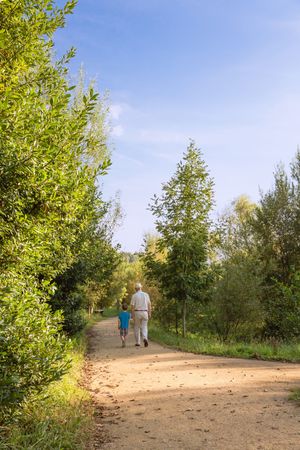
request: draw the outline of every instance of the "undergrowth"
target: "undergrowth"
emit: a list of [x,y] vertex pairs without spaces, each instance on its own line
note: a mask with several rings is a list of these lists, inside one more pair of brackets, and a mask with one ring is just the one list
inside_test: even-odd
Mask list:
[[153,322],[149,324],[149,330],[151,339],[165,345],[181,350],[198,354],[204,354],[229,357],[234,357],[251,359],[251,358],[267,360],[294,362],[300,362],[300,343],[278,343],[274,344],[266,342],[254,342],[250,343],[242,342],[231,342],[225,343],[212,336],[203,336],[196,334],[189,334],[185,339],[174,332],[165,330],[156,323]]
[[[22,410],[22,414],[18,417],[8,426],[0,428],[0,450],[82,450],[86,447],[93,425],[93,409],[90,395],[84,387],[80,385],[84,363],[84,357],[87,341],[85,332],[82,332],[72,339],[73,345],[69,356],[72,360],[72,366],[70,370],[61,380],[50,385],[46,392],[38,400],[27,403]],[[95,316],[89,323],[88,328],[100,318]]]

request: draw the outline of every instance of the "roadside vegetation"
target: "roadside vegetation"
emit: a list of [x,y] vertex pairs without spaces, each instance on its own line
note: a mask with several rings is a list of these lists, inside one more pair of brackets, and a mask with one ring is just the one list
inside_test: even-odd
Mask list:
[[[236,198],[216,220],[212,221],[213,195],[213,184],[201,151],[191,142],[171,179],[163,184],[161,197],[154,196],[150,208],[154,215],[157,233],[145,235],[144,250],[138,254],[123,256],[122,268],[125,301],[129,301],[130,297],[126,292],[133,291],[133,279],[139,279],[152,299],[154,321],[150,327],[150,335],[154,340],[180,349],[197,353],[237,357],[296,362],[300,362],[300,238],[300,152],[297,151],[288,172],[280,163],[274,173],[274,183],[266,193],[262,192],[257,205],[244,195]],[[118,279],[122,285],[122,275]]]
[[290,400],[292,400],[298,403],[299,407],[300,405],[300,389],[296,389],[292,390],[292,392],[290,396]]
[[104,318],[108,318],[117,316],[120,311],[117,307],[111,307],[109,308],[105,308],[102,314],[103,319]]
[[[162,344],[192,353],[241,358],[252,358],[273,361],[300,362],[300,254],[299,250],[300,220],[300,154],[298,150],[288,172],[279,164],[274,174],[274,184],[267,193],[261,193],[261,200],[256,205],[245,196],[241,196],[234,200],[216,221],[212,221],[206,207],[213,204],[203,197],[205,205],[201,205],[201,188],[211,199],[213,186],[201,153],[192,142],[171,181],[163,185],[163,193],[160,198],[154,197],[152,209],[156,219],[157,233],[145,235],[144,251],[134,255],[126,255],[126,265],[127,280],[139,279],[150,294],[153,307],[153,319],[150,323],[150,338]],[[190,182],[189,177],[194,177],[193,170],[199,170],[203,166],[202,175],[209,178],[199,187]],[[295,389],[289,398],[300,401],[299,389]],[[194,159],[198,151],[198,169]],[[189,190],[195,187],[192,196]],[[197,197],[197,201],[190,200]]]
[[118,200],[105,201],[99,187],[111,164],[108,132],[109,112],[106,97],[97,92],[94,84],[86,81],[82,72],[78,75],[78,82],[71,86],[68,65],[76,50],[72,49],[59,60],[55,60],[54,37],[57,29],[65,26],[67,16],[73,12],[76,2],[72,0],[59,8],[54,0],[16,1],[0,1],[0,134],[0,347],[0,444],[4,448],[75,449],[80,426],[85,424],[86,394],[76,385],[83,360],[82,339],[75,338],[84,328],[95,307],[102,310],[110,300],[107,294],[115,271],[120,259],[118,249],[112,242],[114,227],[120,217]]
[[151,329],[152,337],[166,344],[194,352],[293,361],[299,361],[300,315],[300,150],[287,171],[280,164],[275,172],[273,185],[255,204],[244,196],[237,197],[216,221],[211,220],[214,201],[214,184],[201,151],[191,141],[172,178],[162,186],[162,195],[153,197],[150,207],[156,222],[156,234],[145,235],[144,250],[137,254],[121,253],[113,243],[114,229],[121,216],[118,199],[104,200],[100,187],[111,165],[109,142],[109,109],[106,97],[96,91],[95,84],[87,81],[81,71],[77,83],[71,85],[67,66],[76,52],[73,48],[59,60],[55,60],[54,39],[56,30],[65,26],[67,15],[73,13],[76,1],[67,1],[64,7],[58,7],[54,0],[16,1],[2,0],[0,7],[0,273],[0,449],[81,449],[86,431],[91,425],[89,396],[78,384],[83,362],[84,336],[78,337],[94,310],[104,310],[104,318],[116,315],[122,302],[129,303],[136,281],[141,281],[152,300],[155,324]]
[[83,370],[86,347],[86,334],[82,331],[72,338],[72,347],[67,356],[72,362],[69,371],[58,381],[53,383],[37,399],[25,403],[19,416],[8,426],[0,427],[0,449],[15,450],[29,450],[33,449],[54,450],[81,450],[86,448],[87,442],[92,433],[93,427],[93,406],[89,393],[82,385]]
[[163,328],[156,323],[150,323],[149,330],[151,339],[163,345],[180,350],[197,354],[201,354],[230,357],[239,358],[267,360],[272,361],[300,362],[300,343],[272,343],[272,341],[256,342],[225,342],[221,341],[215,336],[202,336],[198,334],[189,333],[185,338],[173,331],[167,330]]

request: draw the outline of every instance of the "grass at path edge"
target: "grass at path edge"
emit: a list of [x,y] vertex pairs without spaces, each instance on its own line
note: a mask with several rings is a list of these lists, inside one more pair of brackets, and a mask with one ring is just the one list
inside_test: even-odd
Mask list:
[[93,406],[89,392],[81,385],[87,342],[87,337],[86,333],[89,328],[101,319],[97,314],[89,322],[85,330],[75,336],[72,340],[73,348],[69,355],[72,360],[72,366],[70,370],[60,381],[52,383],[46,391],[47,398],[43,399],[36,403],[26,405],[21,418],[9,426],[6,432],[0,434],[0,450],[82,450],[86,448],[89,437],[91,438],[94,425]]
[[300,363],[300,343],[295,343],[291,344],[281,343],[274,345],[267,343],[245,343],[241,342],[235,343],[224,343],[214,338],[209,338],[194,334],[190,334],[184,338],[171,331],[167,331],[154,322],[149,322],[149,335],[152,340],[172,348],[197,354],[202,354],[218,356],[251,359],[259,359],[269,361],[295,362]]
[[[223,343],[215,339],[210,339],[197,335],[189,335],[185,339],[173,332],[167,331],[154,322],[149,322],[149,331],[150,339],[158,343],[171,348],[196,354],[201,354],[217,356],[251,359],[261,359],[259,360],[300,363],[300,343],[271,345],[267,343]],[[300,407],[300,388],[292,388],[289,400],[296,402]]]

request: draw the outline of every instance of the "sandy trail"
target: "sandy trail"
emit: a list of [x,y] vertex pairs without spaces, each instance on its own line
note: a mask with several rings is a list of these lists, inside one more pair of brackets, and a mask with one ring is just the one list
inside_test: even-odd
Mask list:
[[288,400],[290,389],[300,384],[300,365],[197,355],[171,350],[151,342],[148,348],[135,348],[132,329],[125,349],[121,347],[115,318],[97,323],[92,329],[90,335],[90,347],[87,370],[88,382],[98,408],[97,431],[92,448],[111,449],[141,449],[164,450],[171,449],[206,450],[285,450],[300,450],[300,408]]

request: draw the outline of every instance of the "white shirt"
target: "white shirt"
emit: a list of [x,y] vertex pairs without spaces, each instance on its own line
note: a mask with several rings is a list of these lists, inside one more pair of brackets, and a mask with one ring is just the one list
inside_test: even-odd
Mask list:
[[151,304],[149,295],[146,293],[141,291],[137,291],[132,297],[131,302],[131,306],[134,306],[134,309],[137,310],[144,311],[148,311]]

